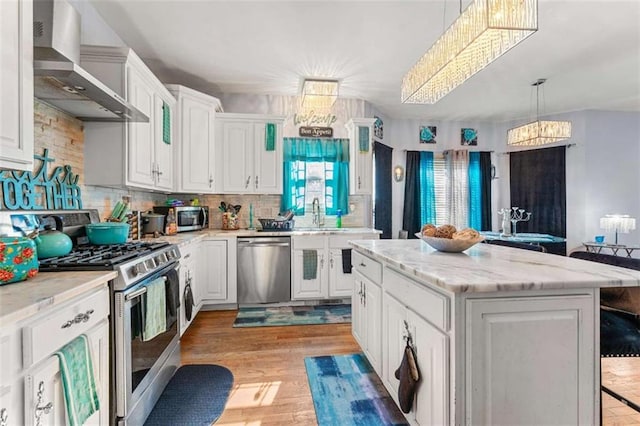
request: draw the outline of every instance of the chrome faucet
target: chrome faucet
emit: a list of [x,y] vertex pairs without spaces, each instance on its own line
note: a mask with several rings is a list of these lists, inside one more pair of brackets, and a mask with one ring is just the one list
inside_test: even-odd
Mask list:
[[316,197],[315,196],[312,202],[312,212],[313,218],[312,220],[313,224],[319,227],[322,226],[320,212],[320,203],[318,198]]

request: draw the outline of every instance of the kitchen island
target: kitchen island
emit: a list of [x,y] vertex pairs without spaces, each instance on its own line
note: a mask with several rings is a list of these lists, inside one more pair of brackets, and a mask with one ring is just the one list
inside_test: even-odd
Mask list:
[[407,336],[411,338],[421,375],[412,411],[405,416],[413,424],[427,425],[436,424],[597,424],[599,420],[600,398],[599,353],[599,289],[603,287],[640,286],[640,272],[559,256],[498,246],[479,244],[462,253],[440,253],[420,240],[368,240],[351,242],[354,252],[353,334],[394,399],[398,402],[398,381],[394,374],[401,363]]

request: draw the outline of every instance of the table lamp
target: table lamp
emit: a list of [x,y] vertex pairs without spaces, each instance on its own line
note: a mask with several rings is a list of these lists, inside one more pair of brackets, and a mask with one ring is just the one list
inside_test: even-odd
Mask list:
[[600,228],[604,229],[608,231],[615,231],[615,244],[618,244],[618,232],[627,233],[636,228],[636,220],[628,215],[611,214],[613,215],[606,215],[600,219]]

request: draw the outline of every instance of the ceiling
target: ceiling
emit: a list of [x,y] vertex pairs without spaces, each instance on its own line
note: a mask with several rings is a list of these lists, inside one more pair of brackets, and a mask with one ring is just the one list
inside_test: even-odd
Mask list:
[[539,78],[548,78],[542,90],[541,115],[589,109],[620,111],[640,111],[640,0],[538,0],[538,31],[433,105],[401,104],[400,85],[405,73],[431,45],[458,15],[461,3],[457,0],[327,1],[286,1],[91,0],[95,8],[124,41],[140,55],[163,81],[182,84],[211,94],[236,93],[298,95],[303,77],[325,77],[340,80],[340,97],[365,99],[386,117],[406,119],[504,121],[535,116],[535,92],[531,84]]

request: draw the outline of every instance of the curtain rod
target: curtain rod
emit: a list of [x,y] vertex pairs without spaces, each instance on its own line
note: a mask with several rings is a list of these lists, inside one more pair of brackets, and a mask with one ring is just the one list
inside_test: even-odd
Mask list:
[[[414,150],[402,149],[401,152],[416,151],[424,151],[422,150]],[[492,153],[496,152],[492,150],[490,151],[469,151],[472,152],[487,152]],[[444,152],[443,150],[442,152]]]

